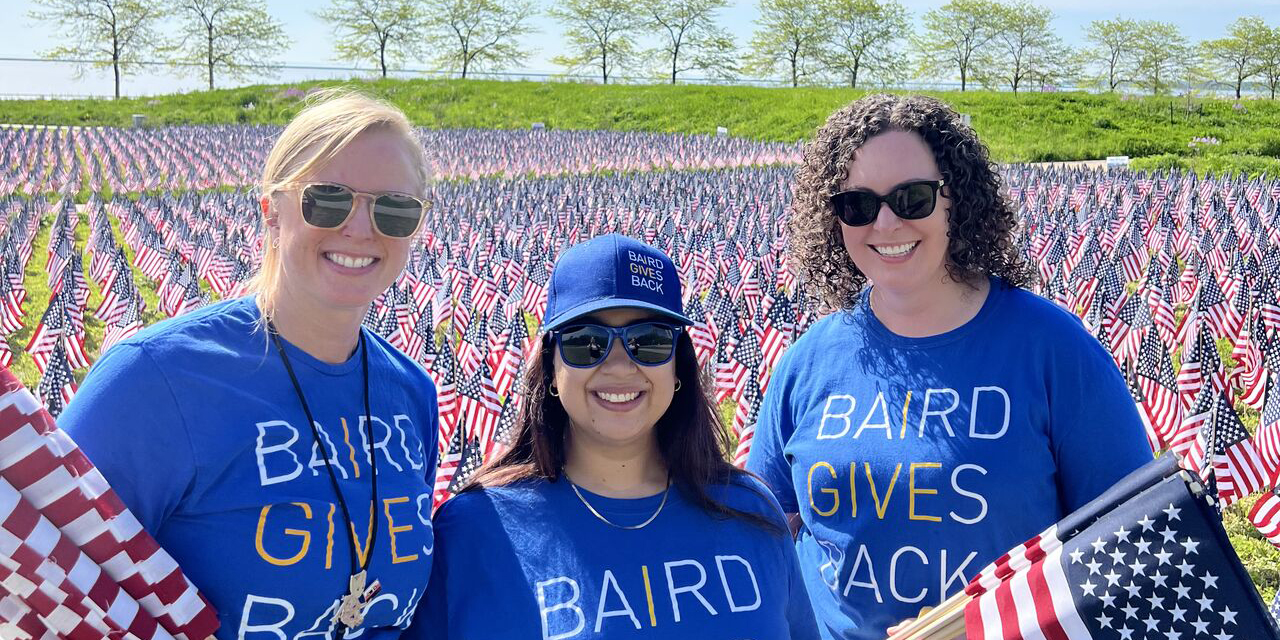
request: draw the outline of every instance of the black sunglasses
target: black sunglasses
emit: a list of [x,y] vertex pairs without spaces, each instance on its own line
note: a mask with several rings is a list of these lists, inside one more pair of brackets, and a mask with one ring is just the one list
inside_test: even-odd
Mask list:
[[303,220],[311,226],[326,229],[336,229],[342,227],[348,220],[358,198],[369,198],[372,203],[370,211],[374,229],[382,235],[393,238],[407,238],[413,236],[421,225],[425,212],[429,207],[429,201],[407,194],[394,192],[368,193],[355,191],[344,185],[333,183],[305,183],[300,192],[300,204]]
[[918,220],[928,217],[934,210],[939,189],[945,184],[943,180],[919,180],[901,184],[883,196],[866,189],[857,189],[834,194],[831,199],[834,214],[847,226],[864,226],[874,222],[878,214],[881,203],[887,204],[892,212],[900,218],[906,220]]
[[681,331],[680,327],[658,322],[647,321],[620,327],[614,327],[597,324],[576,324],[552,332],[562,359],[567,365],[577,368],[590,368],[598,365],[606,359],[616,338],[620,338],[629,357],[640,366],[657,366],[667,363],[673,358],[677,339]]

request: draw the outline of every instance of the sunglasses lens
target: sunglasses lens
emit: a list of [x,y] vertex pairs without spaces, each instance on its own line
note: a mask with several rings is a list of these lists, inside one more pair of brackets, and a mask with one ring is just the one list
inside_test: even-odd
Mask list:
[[920,219],[929,216],[933,211],[936,200],[936,192],[932,184],[926,183],[917,183],[904,186],[895,191],[894,195],[897,203],[897,215],[905,219]]
[[583,367],[592,366],[600,362],[605,356],[609,345],[610,335],[607,330],[599,327],[590,326],[569,327],[560,333],[560,353],[563,360],[571,366]]
[[643,324],[630,327],[626,334],[626,348],[631,355],[638,363],[646,365],[658,365],[667,362],[672,356],[676,341],[676,329],[666,326],[655,324]]
[[864,226],[874,221],[879,207],[879,202],[875,195],[869,192],[861,191],[851,191],[838,194],[832,199],[836,214],[844,224],[851,226]]
[[385,194],[376,198],[373,211],[375,223],[380,231],[387,236],[402,238],[409,237],[416,231],[423,215],[423,208],[422,203],[412,197],[396,194]]
[[352,192],[344,187],[336,185],[319,184],[307,186],[302,193],[301,208],[304,221],[313,226],[323,228],[334,228],[340,226],[346,219],[352,210],[353,198]]

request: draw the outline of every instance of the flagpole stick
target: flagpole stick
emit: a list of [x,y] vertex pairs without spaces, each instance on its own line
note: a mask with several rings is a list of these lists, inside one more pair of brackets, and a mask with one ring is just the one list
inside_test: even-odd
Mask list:
[[[965,592],[960,591],[939,605],[918,618],[912,620],[900,627],[888,640],[950,640],[957,637],[962,637],[964,633],[964,608],[971,598]],[[942,635],[946,632],[953,632],[953,635]]]

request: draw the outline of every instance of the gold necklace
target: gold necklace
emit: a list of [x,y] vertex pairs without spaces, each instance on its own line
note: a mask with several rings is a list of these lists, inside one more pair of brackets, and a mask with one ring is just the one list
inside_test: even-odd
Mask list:
[[647,519],[643,522],[637,525],[619,525],[609,520],[588,502],[576,484],[562,470],[562,474],[569,484],[578,498],[589,511],[598,519],[613,527],[626,530],[637,530],[643,528],[653,522],[662,511],[667,500],[671,486],[671,479],[669,474],[666,487],[664,490],[661,501],[655,512]]

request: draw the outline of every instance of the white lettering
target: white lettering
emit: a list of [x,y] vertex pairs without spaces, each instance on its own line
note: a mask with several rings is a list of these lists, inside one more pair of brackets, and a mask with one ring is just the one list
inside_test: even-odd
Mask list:
[[949,575],[947,571],[947,550],[942,548],[941,552],[939,601],[945,600],[948,595],[948,591],[954,583],[959,582],[959,588],[963,588],[967,584],[968,580],[965,576],[964,571],[971,560],[976,557],[977,552],[970,552],[963,562]]
[[[1006,391],[999,387],[975,387],[973,391],[970,416],[970,437],[980,439],[998,439],[1006,433],[1009,425],[1011,404],[1010,399]],[[979,398],[983,392],[992,393],[997,393],[1001,396],[1003,403],[1003,421],[999,431],[992,433],[978,432],[977,427],[977,419],[979,412]]]
[[[832,395],[827,398],[816,439],[833,439],[845,436],[851,428],[851,421],[849,417],[852,413],[856,405],[856,401],[854,397],[849,395]],[[844,428],[839,433],[829,434],[825,432],[825,428],[828,418],[837,418],[844,421]],[[832,403],[837,400],[842,400],[848,403],[848,408],[842,413],[832,413]]]
[[[762,601],[759,586],[750,563],[738,555],[716,555],[715,559],[730,611],[734,613],[756,610],[761,606]],[[748,605],[738,605],[735,601],[725,570],[724,561],[735,561],[744,567],[751,582],[754,594],[754,601]]]
[[[329,464],[337,469],[344,480],[349,476],[337,457],[337,449],[326,430],[318,423],[316,423],[316,429],[327,445],[325,448],[325,454],[333,453],[329,459]],[[308,465],[314,477],[319,475],[325,466],[325,462],[320,453],[320,444],[313,439],[311,450],[311,459]]]
[[[879,589],[870,555],[865,545],[860,545],[859,550],[845,587],[843,594],[847,598],[851,588],[855,586],[872,589],[877,603],[883,603],[883,599]],[[864,558],[867,564],[868,582],[863,582],[855,580],[859,567],[862,565]]]
[[[539,605],[543,640],[560,640],[575,636],[585,628],[585,617],[581,608],[576,605],[580,596],[580,590],[577,582],[564,576],[536,582],[536,595]],[[549,614],[561,610],[570,610],[577,619],[576,625],[571,631],[564,633],[551,634],[550,627]],[[546,603],[546,588],[559,583],[568,584],[573,595],[567,600],[548,607]]]
[[909,552],[919,557],[924,565],[928,565],[928,560],[926,554],[921,550],[915,547],[909,546],[898,549],[891,558],[889,567],[890,575],[890,591],[894,598],[901,602],[908,603],[917,603],[924,599],[927,593],[927,588],[922,587],[918,595],[908,598],[900,594],[897,587],[896,580],[898,574],[896,565],[903,553]]
[[[624,616],[629,618],[636,629],[641,629],[641,625],[611,570],[606,570],[605,572],[598,604],[597,618],[594,629],[595,633],[600,634],[603,621],[606,617],[613,617]],[[610,585],[621,601],[623,609],[605,611]]]
[[[373,447],[374,450],[381,450],[388,463],[389,463],[398,471],[404,471],[403,467],[393,459],[387,447],[392,435],[391,426],[375,415],[372,419],[376,425],[380,425],[384,431],[383,437]],[[365,431],[365,417],[361,415],[360,422],[360,430],[363,435]],[[372,455],[371,451],[366,460],[372,465]]]
[[[276,420],[257,423],[258,435],[255,450],[261,486],[266,486],[291,480],[298,477],[303,470],[303,466],[298,457],[290,448],[299,438],[298,431],[286,421]],[[285,451],[292,459],[293,469],[285,473],[272,475],[267,469],[266,461],[267,455]],[[289,435],[288,440],[280,444],[264,445],[267,433],[268,427],[288,429]]]
[[[878,392],[875,400],[872,406],[868,412],[862,424],[854,435],[854,439],[858,439],[864,429],[868,428],[885,429],[885,434],[887,439],[892,439],[892,428],[889,422],[889,418],[883,392]],[[880,423],[869,424],[876,410],[878,406],[882,417]]]
[[[940,417],[948,436],[955,438],[955,434],[949,422],[948,414],[959,407],[959,394],[951,388],[935,389],[931,388],[926,389],[922,413],[919,426],[919,436],[923,438],[927,419],[931,416]],[[941,411],[930,409],[931,399],[935,392],[940,395],[946,394],[950,395],[952,400],[949,407]]]
[[958,476],[962,471],[971,470],[976,471],[985,476],[987,472],[983,467],[972,464],[963,464],[956,467],[953,471],[951,477],[951,484],[956,493],[976,500],[980,505],[980,510],[977,516],[970,519],[959,516],[955,511],[951,511],[949,515],[958,522],[968,525],[975,524],[982,521],[987,513],[988,505],[983,495],[960,488],[958,481]]
[[[402,414],[396,414],[393,418],[395,428],[399,431],[401,447],[405,451],[406,458],[409,462],[411,469],[416,470],[422,470],[425,464],[425,456],[424,443],[420,437],[415,439],[417,443],[416,452],[411,452],[408,446],[406,434],[416,432],[416,427],[409,416]],[[402,423],[407,423],[409,428],[407,430]]]
[[[417,516],[420,523],[429,530],[432,528],[431,519],[431,512],[433,504],[431,492],[424,492],[418,496],[416,500],[417,510]],[[426,538],[428,543],[421,548],[423,555],[429,556],[432,555],[434,546],[434,535],[428,535]]]
[[[673,561],[664,563],[670,596],[674,614],[674,621],[678,623],[682,620],[677,595],[681,593],[692,593],[711,615],[718,615],[710,603],[700,594],[699,589],[705,585],[706,573],[702,565],[694,560],[684,560],[680,561]],[[677,587],[674,581],[672,569],[681,566],[692,566],[697,568],[699,577],[695,585]]]
[[[293,619],[295,612],[293,605],[288,600],[258,596],[251,594],[246,594],[245,604],[242,613],[238,635],[239,640],[244,640],[249,633],[267,633],[281,640],[288,640],[286,635],[281,629]],[[249,625],[249,621],[255,605],[266,605],[283,609],[284,618],[274,623]]]

